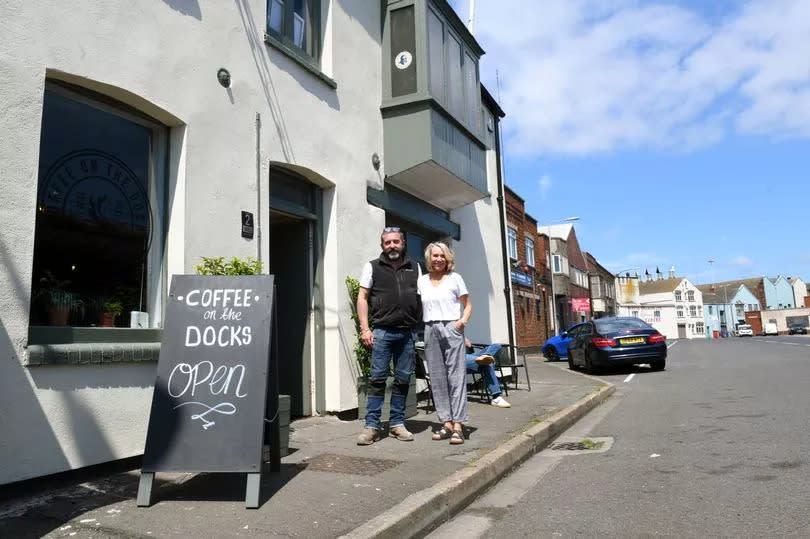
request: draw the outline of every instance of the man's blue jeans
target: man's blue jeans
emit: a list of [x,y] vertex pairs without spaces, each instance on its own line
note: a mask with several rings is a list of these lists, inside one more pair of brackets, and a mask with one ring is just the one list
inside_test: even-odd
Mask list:
[[495,357],[502,347],[500,344],[490,344],[488,347],[476,353],[466,354],[466,371],[471,374],[476,373],[480,374],[483,378],[488,388],[489,392],[494,398],[501,394],[500,386],[494,369],[492,365],[480,365],[475,362],[476,357],[486,354]]
[[385,387],[389,372],[389,365],[393,362],[394,381],[391,398],[389,427],[404,426],[406,400],[411,377],[414,371],[414,338],[412,329],[386,328],[378,327],[373,330],[374,342],[372,353],[365,424],[367,428],[381,429],[381,412],[385,397]]

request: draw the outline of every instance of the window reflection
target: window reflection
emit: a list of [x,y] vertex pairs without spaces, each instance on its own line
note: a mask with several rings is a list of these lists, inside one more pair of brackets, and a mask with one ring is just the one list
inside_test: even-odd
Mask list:
[[147,261],[153,226],[149,189],[150,129],[116,115],[47,89],[44,96],[40,158],[30,323],[34,325],[129,326],[129,311],[146,311]]

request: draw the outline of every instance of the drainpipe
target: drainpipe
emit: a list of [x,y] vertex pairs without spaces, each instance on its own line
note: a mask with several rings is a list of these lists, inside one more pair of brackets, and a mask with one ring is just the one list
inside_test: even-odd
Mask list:
[[260,137],[261,129],[261,120],[260,113],[257,112],[255,120],[256,140],[256,186],[257,198],[256,219],[257,253],[257,260],[262,261],[262,222],[261,218],[262,212],[261,177]]
[[511,282],[511,275],[507,248],[506,243],[506,228],[505,203],[502,170],[501,139],[500,120],[496,119],[495,124],[495,135],[497,166],[497,184],[500,227],[501,231],[502,257],[505,283],[504,292],[506,303],[506,307],[508,330],[510,342],[513,346],[517,346],[512,313]]

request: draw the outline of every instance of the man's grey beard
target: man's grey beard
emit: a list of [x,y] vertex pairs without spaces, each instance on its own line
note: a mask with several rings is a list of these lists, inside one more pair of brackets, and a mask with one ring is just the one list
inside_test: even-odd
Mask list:
[[395,250],[391,250],[391,251],[386,252],[386,257],[390,260],[397,260],[401,257],[401,253],[400,252]]

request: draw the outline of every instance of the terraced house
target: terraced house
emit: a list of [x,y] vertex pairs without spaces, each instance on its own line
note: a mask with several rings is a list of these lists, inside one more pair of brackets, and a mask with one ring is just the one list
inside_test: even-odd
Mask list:
[[[452,241],[476,309],[467,333],[477,341],[508,341],[509,288],[497,140],[502,111],[480,84],[477,64],[484,51],[444,0],[417,0],[373,2],[238,0],[233,2],[161,1],[131,3],[46,1],[0,4],[4,33],[0,54],[6,84],[0,90],[4,136],[0,149],[4,170],[0,211],[0,409],[4,410],[0,436],[0,484],[141,454],[156,370],[167,286],[173,274],[193,273],[202,256],[256,256],[277,279],[280,334],[281,392],[290,395],[294,417],[357,408],[357,366],[351,351],[354,332],[344,280],[379,254],[379,235],[384,226],[400,226],[407,234],[409,252],[417,256],[428,240]],[[108,308],[120,314],[103,328],[100,315]]]

